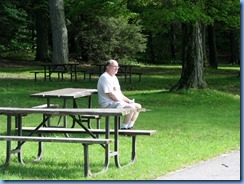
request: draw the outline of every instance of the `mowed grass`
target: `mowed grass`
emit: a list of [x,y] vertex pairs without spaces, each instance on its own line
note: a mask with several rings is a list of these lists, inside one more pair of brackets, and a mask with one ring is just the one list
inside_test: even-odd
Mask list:
[[[37,151],[37,143],[27,143],[23,147],[23,155],[24,159],[27,163],[21,166],[17,161],[17,155],[12,155],[12,159],[9,167],[5,170],[1,170],[0,177],[3,180],[152,180],[159,176],[188,166],[232,150],[240,149],[240,78],[238,78],[239,67],[224,66],[217,70],[205,68],[205,77],[208,85],[208,89],[202,90],[185,90],[173,93],[169,92],[169,88],[176,84],[180,77],[181,70],[180,66],[143,66],[139,69],[143,72],[142,80],[141,84],[137,82],[137,76],[133,77],[133,84],[125,84],[121,78],[121,86],[127,96],[134,98],[146,108],[151,110],[149,112],[141,113],[135,126],[136,129],[153,129],[157,131],[155,135],[147,137],[143,136],[137,136],[137,159],[135,164],[128,167],[117,169],[114,163],[114,159],[111,157],[109,169],[106,173],[90,178],[83,177],[83,150],[82,145],[76,144],[45,143],[43,159],[37,163],[32,162],[36,155]],[[29,95],[37,92],[68,87],[96,88],[97,78],[93,78],[91,82],[80,80],[77,82],[72,82],[67,79],[63,82],[54,81],[50,82],[44,82],[40,80],[34,83],[33,76],[29,74],[30,67],[20,68],[5,68],[0,69],[0,79],[1,85],[0,90],[1,106],[29,107],[45,103],[45,99],[39,99],[31,98]],[[103,167],[103,160],[104,156],[102,147],[98,145],[90,146],[90,158],[92,171],[100,171]],[[120,136],[120,158],[122,165],[130,161],[131,143],[131,138]],[[35,125],[41,118],[41,116],[33,115],[24,117],[24,125],[28,126]],[[4,164],[5,142],[0,142],[0,164]],[[1,116],[1,134],[6,133],[6,117]],[[79,107],[86,107],[86,99],[78,99]],[[93,95],[93,107],[98,107],[97,100],[97,95]],[[85,135],[71,135],[80,137]],[[54,103],[60,103],[57,99]]]

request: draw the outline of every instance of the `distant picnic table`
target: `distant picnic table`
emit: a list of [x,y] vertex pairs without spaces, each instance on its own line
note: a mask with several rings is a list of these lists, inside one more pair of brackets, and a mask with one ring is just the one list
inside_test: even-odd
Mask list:
[[71,63],[66,63],[62,64],[58,63],[45,63],[40,65],[41,69],[42,68],[41,72],[40,70],[36,71],[32,71],[29,73],[34,73],[34,78],[36,82],[37,80],[37,75],[39,74],[43,74],[44,80],[45,81],[49,80],[50,82],[52,79],[52,74],[56,73],[57,75],[58,73],[58,80],[59,80],[63,81],[64,77],[64,73],[65,75],[66,73],[70,74],[70,76],[71,82],[74,78],[75,81],[77,81],[77,76],[78,72],[82,72],[84,75],[84,80],[85,78],[85,70],[77,70],[77,65],[78,67],[79,63],[73,63],[69,62]]
[[[138,75],[138,81],[141,82],[141,78],[142,74],[141,72],[137,72],[133,71],[133,68],[137,68],[141,67],[137,65],[124,64],[120,64],[119,66],[119,70],[117,74],[119,76],[124,76],[124,77],[126,84],[127,82],[132,83],[132,75]],[[88,72],[89,74],[89,80],[91,80],[91,76],[96,74],[96,75],[100,76],[106,69],[106,64],[105,64],[99,63],[101,64],[97,64],[95,65],[99,68],[95,71]]]

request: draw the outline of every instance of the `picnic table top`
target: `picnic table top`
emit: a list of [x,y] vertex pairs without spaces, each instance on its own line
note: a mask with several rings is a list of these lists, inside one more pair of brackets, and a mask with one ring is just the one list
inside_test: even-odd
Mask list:
[[110,116],[123,116],[128,114],[132,111],[136,111],[136,109],[126,108],[121,109],[109,108],[54,108],[56,109],[50,108],[41,109],[35,108],[29,108],[9,107],[0,107],[0,114],[10,115],[25,114],[37,114],[56,115],[83,115],[81,114],[87,115],[91,115]]
[[93,89],[79,88],[65,88],[56,90],[42,92],[38,93],[29,95],[32,97],[38,97],[43,98],[48,97],[65,98],[77,98],[89,96],[93,94],[93,93],[97,93],[97,89]]

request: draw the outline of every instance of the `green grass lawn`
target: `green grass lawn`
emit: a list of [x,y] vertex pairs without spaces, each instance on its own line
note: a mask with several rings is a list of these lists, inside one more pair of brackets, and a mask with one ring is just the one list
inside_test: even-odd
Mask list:
[[[46,143],[43,158],[39,163],[29,163],[21,166],[17,161],[17,156],[13,155],[9,167],[5,170],[0,170],[0,179],[5,180],[123,180],[152,180],[159,176],[185,167],[230,151],[240,149],[240,77],[238,79],[239,67],[233,66],[222,66],[217,71],[209,68],[205,68],[205,78],[208,85],[208,89],[202,90],[194,90],[182,91],[173,93],[169,92],[169,88],[176,84],[180,77],[181,70],[181,66],[142,66],[140,70],[144,73],[142,77],[142,84],[137,83],[137,77],[135,76],[132,84],[125,84],[121,77],[121,86],[127,96],[134,98],[146,108],[152,111],[141,113],[135,126],[136,129],[155,129],[158,133],[149,137],[137,136],[137,160],[135,164],[128,167],[117,169],[114,163],[114,159],[111,157],[109,169],[106,173],[90,178],[83,177],[83,149],[81,145],[64,144],[56,143]],[[40,80],[36,82],[33,81],[34,76],[28,72],[34,67],[27,66],[16,68],[12,67],[0,68],[0,88],[1,106],[29,107],[45,103],[44,99],[36,99],[29,96],[30,94],[43,91],[69,87],[96,88],[97,78],[93,78],[91,82],[82,80],[82,75],[78,82],[70,82],[68,79],[63,82],[54,81],[50,82],[44,82]],[[101,146],[91,146],[91,165],[94,171],[99,171],[103,166],[103,151]],[[120,139],[120,159],[123,164],[130,160],[130,138],[121,136]],[[23,147],[23,154],[24,158],[27,162],[31,162],[36,154],[37,143],[27,143]],[[34,115],[25,117],[24,122],[28,126],[35,123],[40,117]],[[4,164],[5,142],[0,142],[0,164]],[[6,117],[0,116],[1,125],[0,134],[5,133]],[[97,100],[97,95],[93,96],[93,107],[98,107]],[[80,99],[79,104],[81,107],[85,107],[86,99]]]

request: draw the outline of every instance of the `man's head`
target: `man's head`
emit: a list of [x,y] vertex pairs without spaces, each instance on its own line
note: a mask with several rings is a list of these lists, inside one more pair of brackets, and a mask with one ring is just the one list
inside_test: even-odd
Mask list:
[[116,60],[109,60],[106,65],[106,69],[107,73],[108,73],[112,76],[116,74],[117,74],[119,68],[118,63]]

